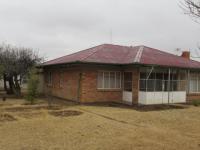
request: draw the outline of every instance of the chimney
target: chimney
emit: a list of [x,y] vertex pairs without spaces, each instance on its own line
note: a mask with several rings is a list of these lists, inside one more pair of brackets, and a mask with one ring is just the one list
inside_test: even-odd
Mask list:
[[183,51],[181,57],[185,58],[189,60],[190,58],[190,51]]

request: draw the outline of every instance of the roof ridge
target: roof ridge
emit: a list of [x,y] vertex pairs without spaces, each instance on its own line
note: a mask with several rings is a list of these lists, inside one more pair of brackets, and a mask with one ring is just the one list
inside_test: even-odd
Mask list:
[[200,63],[199,61],[185,58],[180,56],[176,55],[175,54],[164,51],[160,50],[159,49],[146,46],[143,47],[148,48],[161,52],[175,57],[189,61],[191,61],[195,62]]
[[142,55],[144,50],[144,46],[140,46],[139,49],[140,50],[138,50],[133,62],[138,63],[140,62],[141,58]]
[[157,49],[158,48],[154,48],[147,46],[143,46],[146,48],[152,49],[166,54],[172,55],[177,57],[181,57],[172,53],[161,50]]
[[94,48],[100,46],[105,45],[103,44],[95,46],[93,46],[93,47],[82,50],[80,50],[76,52],[62,56],[54,59],[52,59],[43,63],[43,64],[48,63],[52,61],[53,61],[63,58],[67,56],[70,56],[76,54],[80,52],[86,51]]
[[[84,60],[93,55],[98,51],[99,51],[99,48],[93,52],[89,55],[81,59],[82,60]],[[103,45],[95,46],[98,47],[102,47],[103,46],[104,48],[104,43]],[[94,48],[94,47],[93,46],[93,48]]]

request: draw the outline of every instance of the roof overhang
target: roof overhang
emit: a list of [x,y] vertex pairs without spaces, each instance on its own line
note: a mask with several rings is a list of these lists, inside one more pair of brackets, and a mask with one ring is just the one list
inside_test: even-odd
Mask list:
[[50,67],[63,66],[63,67],[65,66],[78,65],[76,64],[81,65],[81,64],[96,65],[104,65],[119,66],[129,66],[134,65],[132,66],[147,67],[153,67],[151,66],[155,67],[168,68],[180,69],[193,70],[200,70],[200,68],[191,68],[175,66],[160,65],[154,64],[149,64],[133,63],[124,64],[114,63],[103,63],[93,62],[89,62],[73,61],[75,62],[63,63],[56,64],[42,65],[38,65],[37,68],[46,68]]

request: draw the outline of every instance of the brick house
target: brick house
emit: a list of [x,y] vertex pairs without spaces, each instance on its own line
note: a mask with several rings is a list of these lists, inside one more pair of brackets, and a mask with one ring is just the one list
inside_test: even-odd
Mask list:
[[190,60],[190,52],[183,52],[182,56],[178,56],[145,46],[140,46],[132,47],[106,44],[104,44],[69,55],[65,56],[43,63],[41,66],[43,70],[44,80],[44,92],[51,95],[62,98],[82,103],[99,102],[117,102],[131,104],[140,104],[144,105],[155,104],[176,103],[184,103],[192,100],[196,100],[200,99],[200,62]]

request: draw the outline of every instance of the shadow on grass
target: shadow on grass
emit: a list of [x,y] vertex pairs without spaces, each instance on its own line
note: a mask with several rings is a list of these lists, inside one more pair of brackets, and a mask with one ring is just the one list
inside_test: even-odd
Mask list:
[[87,106],[104,107],[113,107],[125,109],[130,109],[135,110],[140,112],[157,111],[171,110],[176,109],[185,109],[189,107],[188,105],[184,104],[185,105],[181,104],[171,104],[167,105],[169,104],[155,105],[132,105],[132,106],[124,104],[112,102],[108,102],[110,103],[99,103],[87,104],[83,104]]
[[76,102],[71,101],[59,98],[55,98],[54,96],[53,103],[56,104],[57,104],[65,106],[73,106],[80,105],[87,106],[104,107],[123,108],[121,109],[130,109],[142,112],[155,111],[174,110],[172,109],[185,109],[189,108],[189,105],[185,104],[172,104],[152,105],[132,105],[132,106],[125,104],[113,102],[100,102],[92,103],[80,104]]

